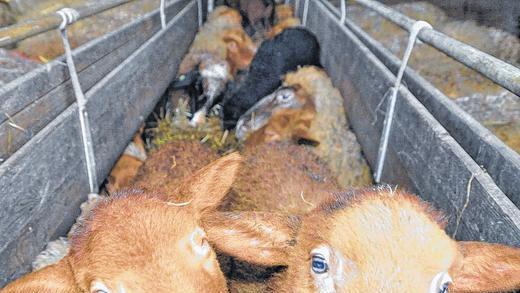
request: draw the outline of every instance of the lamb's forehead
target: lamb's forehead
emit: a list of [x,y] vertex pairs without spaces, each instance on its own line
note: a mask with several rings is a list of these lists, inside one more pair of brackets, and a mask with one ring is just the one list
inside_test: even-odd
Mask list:
[[371,248],[387,250],[391,248],[398,254],[405,246],[413,250],[416,246],[424,253],[424,247],[434,255],[439,251],[447,251],[447,258],[452,259],[454,251],[454,241],[444,232],[441,214],[435,211],[428,205],[415,196],[401,191],[394,191],[386,188],[382,189],[371,189],[353,190],[338,194],[318,207],[312,217],[315,223],[320,222],[321,238],[327,244],[338,249],[354,253],[375,255]]
[[[445,223],[443,215],[435,210],[429,205],[421,200],[416,196],[406,192],[393,190],[388,187],[376,187],[378,188],[358,189],[352,189],[344,192],[332,194],[329,198],[325,200],[308,215],[304,221],[305,230],[312,230],[316,228],[320,229],[322,237],[326,239],[333,235],[337,234],[344,235],[350,233],[357,233],[352,228],[352,223],[356,223],[360,230],[377,230],[384,223],[393,224],[394,228],[401,227],[405,229],[412,227],[435,230],[436,232],[445,233],[443,229]],[[413,235],[413,230],[409,232]],[[341,231],[346,228],[347,230]]]
[[[100,236],[107,234],[115,237],[119,234],[123,235],[126,234],[130,235],[137,240],[141,238],[145,241],[149,241],[144,230],[156,229],[158,230],[165,229],[169,226],[171,231],[175,232],[181,230],[188,230],[197,223],[196,217],[190,217],[194,214],[189,206],[179,207],[168,205],[163,196],[152,192],[148,192],[138,189],[127,189],[112,195],[110,197],[100,200],[89,214],[86,219],[75,232],[72,236],[71,241],[71,247],[73,251],[81,251],[91,238],[99,239]],[[182,222],[182,225],[175,225],[175,222]],[[166,233],[165,235],[174,235],[177,233]],[[169,225],[161,225],[166,221]],[[163,235],[157,232],[156,235]],[[138,233],[141,229],[143,233]],[[126,233],[129,231],[133,233]]]
[[392,189],[390,186],[379,186],[381,187],[363,188],[354,188],[343,192],[335,193],[329,198],[325,200],[316,208],[315,212],[330,215],[347,210],[364,208],[372,206],[374,207],[381,206],[396,207],[400,205],[405,204],[409,207],[408,211],[427,215],[429,219],[439,225],[443,226],[443,218],[442,214],[435,210],[428,204],[416,196],[405,191]]

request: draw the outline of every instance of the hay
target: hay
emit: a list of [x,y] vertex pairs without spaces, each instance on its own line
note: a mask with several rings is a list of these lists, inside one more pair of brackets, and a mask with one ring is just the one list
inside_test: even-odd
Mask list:
[[152,136],[151,145],[151,149],[157,149],[168,143],[180,141],[198,141],[221,154],[231,153],[239,148],[239,144],[235,137],[234,132],[231,134],[223,130],[220,119],[216,116],[208,117],[207,122],[202,125],[195,127],[190,126],[188,118],[189,114],[187,110],[187,103],[181,99],[174,111],[165,114],[157,120],[157,126],[146,131]]

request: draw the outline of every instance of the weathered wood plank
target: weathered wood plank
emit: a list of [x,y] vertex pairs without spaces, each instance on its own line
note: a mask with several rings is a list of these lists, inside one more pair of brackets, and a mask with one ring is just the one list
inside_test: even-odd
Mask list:
[[[71,84],[69,80],[67,80],[30,104],[16,113],[8,112],[15,123],[27,130],[23,132],[9,125],[8,121],[0,122],[0,157],[4,161],[13,153],[29,140],[60,113],[75,101]],[[94,40],[75,50],[79,52],[84,52],[83,47],[94,48],[106,45],[117,40],[121,45],[97,60],[90,58],[85,61],[93,62],[85,65],[79,73],[80,82],[84,91],[88,90],[114,68],[118,65],[156,32],[161,28],[159,12],[155,11],[148,14],[99,39]],[[185,0],[170,4],[166,9],[167,15],[174,15],[189,1]],[[48,72],[44,71],[34,78],[42,79]],[[3,107],[1,112],[9,110]],[[65,65],[62,69],[67,70]]]
[[[0,219],[0,286],[17,277],[28,270],[32,260],[50,238],[62,233],[69,228],[78,210],[80,202],[84,200],[88,191],[78,120],[77,106],[75,102],[3,164],[0,168]],[[197,30],[197,11],[195,2],[190,2],[168,25],[166,29],[158,33],[145,43],[135,52],[86,93],[90,120],[95,144],[96,159],[100,181],[107,176],[111,168],[140,124],[140,118],[147,116],[166,89],[174,75],[182,57],[186,52]]]
[[[408,88],[450,134],[479,165],[483,166],[500,189],[514,202],[516,206],[520,208],[520,156],[508,147],[490,131],[483,126],[431,84],[411,68],[407,68],[403,79],[406,83]],[[351,21],[347,19],[346,23],[351,30],[393,73],[397,74],[400,64],[400,59],[395,56]],[[335,15],[339,16],[336,10]]]
[[[67,67],[63,65],[64,58],[60,57],[17,79],[0,88],[0,103],[1,107],[0,112],[5,112],[13,115],[51,90],[69,79],[68,71]],[[80,72],[91,64],[113,51],[127,43],[134,37],[134,30],[130,27],[139,25],[139,20],[138,20],[122,27],[126,28],[123,33],[117,35],[113,33],[105,35],[95,40],[89,42],[75,50],[73,54],[77,71]],[[171,4],[169,9],[172,9],[172,5],[176,6],[186,4],[184,0],[183,3]],[[4,122],[6,119],[5,115],[0,115],[0,122]]]
[[[423,106],[405,87],[400,88],[395,119],[390,139],[389,151],[400,164],[387,161],[383,178],[385,182],[396,183],[392,178],[407,177],[412,185],[403,185],[417,191],[420,195],[450,216],[447,232],[454,233],[458,213],[469,199],[458,228],[457,238],[467,240],[482,240],[520,246],[520,211],[495,184],[489,175],[485,173]],[[374,166],[384,115],[374,113],[385,92],[393,85],[395,77],[349,29],[340,25],[337,19],[321,1],[311,1],[307,25],[319,38],[322,49],[322,62],[345,97],[346,110],[365,153],[370,164]],[[471,188],[468,199],[465,192],[471,178]],[[381,109],[386,109],[386,105],[382,104]],[[377,115],[377,123],[372,123]],[[397,182],[402,184],[404,179]]]

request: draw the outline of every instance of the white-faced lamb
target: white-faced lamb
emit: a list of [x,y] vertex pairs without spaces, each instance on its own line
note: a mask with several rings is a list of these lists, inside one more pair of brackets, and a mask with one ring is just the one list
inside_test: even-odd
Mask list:
[[283,86],[258,102],[241,117],[237,125],[236,136],[248,144],[259,144],[270,141],[291,140],[297,143],[305,143],[314,145],[313,151],[327,163],[328,167],[335,175],[343,188],[354,186],[358,187],[372,185],[371,176],[369,167],[361,152],[361,148],[354,133],[350,130],[344,109],[343,98],[338,90],[333,86],[332,82],[324,70],[314,66],[307,66],[287,74],[283,79]]
[[241,25],[242,18],[237,10],[224,6],[219,6],[209,15],[207,21],[197,34],[187,54],[184,58],[179,68],[179,76],[170,87],[174,89],[187,88],[190,95],[190,109],[193,114],[191,122],[192,126],[197,126],[205,121],[205,117],[217,101],[226,88],[228,81],[232,80],[238,71],[248,68],[256,51],[256,46],[245,32]]

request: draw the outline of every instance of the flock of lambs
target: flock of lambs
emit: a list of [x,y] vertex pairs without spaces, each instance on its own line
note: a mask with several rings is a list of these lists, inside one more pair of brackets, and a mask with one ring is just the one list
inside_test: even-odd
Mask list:
[[180,66],[178,77],[170,87],[188,93],[191,116],[188,127],[195,129],[207,122],[207,116],[219,111],[224,128],[234,132],[241,145],[240,152],[222,153],[196,140],[178,140],[166,143],[147,155],[140,129],[110,174],[107,197],[92,195],[82,207],[82,214],[68,236],[50,244],[34,263],[35,271],[7,285],[1,292],[301,292],[500,292],[520,288],[520,249],[496,244],[455,241],[444,232],[444,217],[414,195],[388,187],[372,187],[369,169],[354,135],[349,129],[343,107],[343,98],[320,66],[319,45],[315,36],[300,25],[290,6],[260,0],[244,1],[216,7],[200,30]]

